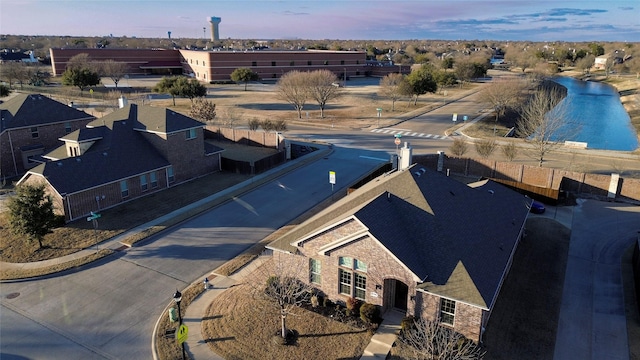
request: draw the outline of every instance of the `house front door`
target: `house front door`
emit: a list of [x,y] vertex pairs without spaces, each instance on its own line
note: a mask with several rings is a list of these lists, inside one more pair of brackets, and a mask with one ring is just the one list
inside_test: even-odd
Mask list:
[[406,311],[407,309],[408,286],[401,281],[395,280],[396,284],[395,288],[394,307],[401,310]]
[[407,310],[408,286],[402,282],[398,280],[392,279],[385,279],[384,284],[384,290],[385,288],[384,297],[385,301],[384,306],[386,309],[393,308],[405,311]]

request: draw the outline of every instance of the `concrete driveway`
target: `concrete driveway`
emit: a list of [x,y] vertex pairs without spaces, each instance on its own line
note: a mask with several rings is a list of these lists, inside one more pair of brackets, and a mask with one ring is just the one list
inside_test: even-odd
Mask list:
[[554,354],[554,360],[594,359],[625,360],[629,358],[621,267],[621,259],[623,252],[629,248],[637,237],[640,230],[640,207],[631,205],[590,200],[580,200],[573,210],[572,230]]

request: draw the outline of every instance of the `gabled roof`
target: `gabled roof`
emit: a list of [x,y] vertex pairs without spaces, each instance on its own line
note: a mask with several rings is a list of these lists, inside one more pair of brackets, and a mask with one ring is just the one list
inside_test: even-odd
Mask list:
[[38,174],[44,176],[59,194],[70,194],[97,186],[110,183],[172,165],[154,149],[151,144],[142,137],[144,136],[133,129],[133,121],[113,121],[110,127],[102,126],[91,131],[102,131],[103,138],[91,146],[82,156],[65,158],[60,160],[39,165],[30,170],[27,174]]
[[174,111],[166,108],[147,106],[138,106],[135,104],[130,104],[88,124],[87,127],[95,127],[104,125],[110,127],[113,122],[125,120],[132,121],[134,130],[156,133],[162,133],[166,134],[195,128],[204,127],[203,123]]
[[0,105],[1,118],[0,123],[0,132],[10,129],[24,128],[62,122],[82,120],[95,118],[95,117],[40,94],[18,94]]
[[297,240],[352,215],[368,228],[368,233],[389,251],[423,282],[418,287],[426,291],[488,309],[493,305],[528,213],[524,196],[491,181],[471,187],[433,171],[418,171],[414,169],[379,177],[270,244],[269,248],[283,251],[296,252],[296,247],[291,245]]

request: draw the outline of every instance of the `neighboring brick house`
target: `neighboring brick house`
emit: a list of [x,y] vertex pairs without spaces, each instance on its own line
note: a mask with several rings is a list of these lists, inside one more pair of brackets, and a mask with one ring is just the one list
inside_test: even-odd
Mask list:
[[31,183],[44,183],[56,206],[56,212],[64,214],[67,222],[82,217],[94,211],[116,206],[122,203],[219,170],[222,149],[204,142],[204,124],[198,121],[168,109],[148,106],[139,106],[131,104],[88,124],[86,128],[78,130],[63,137],[64,145],[44,156],[50,161],[33,168],[24,175],[18,184]]
[[408,170],[399,171],[376,178],[268,245],[268,249],[281,254],[277,257],[287,266],[309,269],[308,278],[299,279],[316,287],[332,300],[344,303],[351,297],[380,306],[382,310],[397,309],[408,315],[423,317],[450,327],[473,341],[479,342],[509,269],[528,214],[529,199],[495,182],[486,181],[468,186],[432,170],[418,169],[414,166]]
[[61,145],[59,138],[71,132],[84,127],[96,117],[39,94],[19,94],[0,105],[0,175],[2,179],[20,176],[27,170],[41,163],[39,156],[56,148]]

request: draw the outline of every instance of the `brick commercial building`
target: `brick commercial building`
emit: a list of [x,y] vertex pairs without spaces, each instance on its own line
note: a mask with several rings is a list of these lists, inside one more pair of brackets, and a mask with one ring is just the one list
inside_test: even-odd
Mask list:
[[88,114],[40,94],[19,94],[0,105],[0,179],[16,177],[22,175],[25,171],[34,167],[42,162],[41,155],[54,149],[61,145],[60,138],[72,132],[84,127],[96,118]]
[[29,170],[17,184],[45,184],[48,193],[54,201],[56,212],[63,214],[68,221],[87,216],[90,212],[116,206],[124,202],[159,191],[180,183],[220,170],[221,149],[204,141],[204,124],[168,109],[147,106],[127,105],[121,109],[92,122],[84,128],[63,136],[64,145],[44,156],[50,161]]
[[[258,74],[261,80],[273,80],[290,71],[309,71],[324,69],[334,72],[338,77],[383,76],[392,72],[398,72],[402,68],[392,65],[367,61],[366,52],[360,51],[332,51],[324,50],[290,51],[257,50],[235,51],[175,50],[151,49],[57,49],[51,48],[50,52],[53,72],[56,76],[62,75],[68,62],[73,56],[84,53],[88,54],[90,59],[97,62],[111,60],[128,63],[128,75],[172,75],[181,74],[191,76],[201,81],[228,81],[232,72],[239,67],[249,68]],[[411,69],[406,65],[401,71],[407,72]]]
[[284,268],[309,269],[299,280],[312,285],[334,301],[345,304],[350,297],[380,306],[383,311],[394,309],[450,327],[475,342],[479,342],[509,270],[528,215],[529,199],[492,181],[485,181],[468,186],[436,172],[415,167],[385,175],[371,181],[320,213],[309,219],[267,246]]

